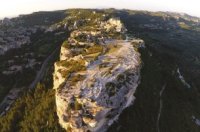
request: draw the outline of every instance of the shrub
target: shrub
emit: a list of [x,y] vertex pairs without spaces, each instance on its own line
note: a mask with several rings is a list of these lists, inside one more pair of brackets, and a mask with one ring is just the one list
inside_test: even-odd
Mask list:
[[116,91],[116,87],[115,83],[111,82],[107,82],[109,83],[106,83],[105,88],[106,86],[106,92],[107,90],[108,94],[110,97],[115,95]]
[[103,46],[101,45],[95,45],[93,46],[92,46],[88,48],[87,48],[85,52],[83,52],[83,55],[92,54],[99,52],[102,53],[103,51]]
[[70,48],[69,42],[66,40],[65,40],[62,45],[62,47],[69,48]]

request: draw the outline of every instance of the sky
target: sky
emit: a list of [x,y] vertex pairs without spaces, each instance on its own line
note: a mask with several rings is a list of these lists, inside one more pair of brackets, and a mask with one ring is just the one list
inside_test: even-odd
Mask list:
[[20,14],[26,14],[38,11],[43,11],[60,10],[70,8],[114,8],[125,9],[123,8],[137,10],[160,11],[169,11],[187,13],[191,15],[200,17],[200,0],[0,0],[0,18],[7,17],[12,17],[16,16]]

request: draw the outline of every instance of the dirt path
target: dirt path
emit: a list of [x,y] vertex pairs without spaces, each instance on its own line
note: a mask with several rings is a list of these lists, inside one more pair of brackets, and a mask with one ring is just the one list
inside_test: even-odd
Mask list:
[[178,67],[177,72],[180,80],[187,88],[191,88],[190,84],[186,82],[183,76],[183,74],[182,76]]
[[160,94],[160,104],[158,113],[157,122],[157,131],[160,132],[160,127],[159,122],[160,124],[160,118],[162,110],[163,104],[162,96],[164,91],[166,87],[166,83],[165,86],[164,84],[161,90],[159,96]]

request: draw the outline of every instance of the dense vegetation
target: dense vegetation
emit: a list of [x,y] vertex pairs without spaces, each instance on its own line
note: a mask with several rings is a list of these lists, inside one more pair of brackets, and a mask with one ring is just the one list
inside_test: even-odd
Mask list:
[[52,24],[56,23],[60,21],[66,17],[66,15],[65,11],[61,11],[63,10],[59,11],[55,11],[51,12],[52,11],[47,12],[43,11],[45,12],[36,12],[32,14],[28,15],[20,15],[19,17],[12,19],[17,22],[17,25],[16,26],[30,27],[35,26],[48,26]]
[[55,100],[54,95],[54,91],[51,89],[47,89],[43,84],[39,84],[34,92],[30,92],[24,95],[18,100],[16,102],[13,107],[6,115],[6,116],[0,119],[0,130],[3,131],[36,131],[60,131],[61,129],[58,123],[58,119],[56,113]]
[[55,96],[55,92],[52,88],[52,79],[53,65],[51,65],[48,69],[44,79],[43,79],[40,84],[39,82],[35,90],[26,92],[24,90],[24,94],[19,98],[6,115],[0,118],[0,131],[4,132],[13,131],[32,131],[36,132],[41,131],[53,131],[60,132],[64,130],[59,126],[58,122],[58,118],[56,113]]

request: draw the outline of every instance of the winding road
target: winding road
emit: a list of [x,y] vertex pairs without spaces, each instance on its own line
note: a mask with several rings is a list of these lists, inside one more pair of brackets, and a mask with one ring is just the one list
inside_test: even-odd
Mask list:
[[[55,56],[58,51],[59,53],[60,46],[56,48],[44,61],[39,71],[38,71],[36,76],[34,80],[29,86],[28,88],[30,89],[34,89],[38,82],[41,81],[44,76],[48,65],[51,60]],[[6,112],[7,111],[11,108],[10,107],[14,101],[18,98],[20,91],[22,91],[24,88],[19,89],[18,87],[18,91],[13,93],[17,94],[16,95],[14,99],[12,100],[10,100],[9,96],[12,96],[13,92],[10,92],[15,89],[15,85],[10,91],[9,93],[0,104],[0,116],[4,115]]]
[[49,62],[59,50],[60,48],[60,46],[54,50],[45,60],[42,65],[36,76],[34,80],[29,86],[28,88],[30,89],[34,89],[38,82],[41,81],[41,80],[44,76],[46,70],[46,66],[47,67]]

